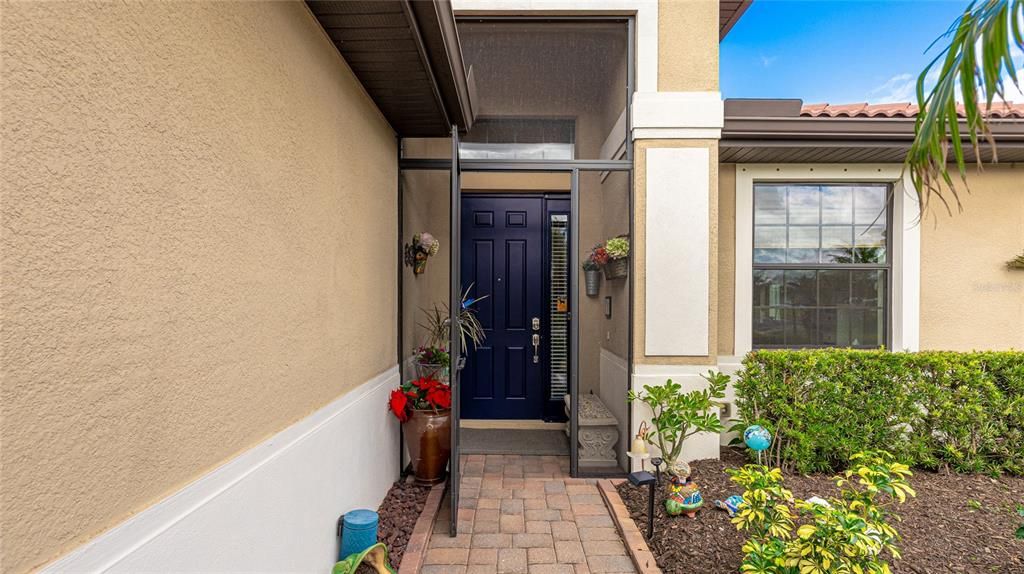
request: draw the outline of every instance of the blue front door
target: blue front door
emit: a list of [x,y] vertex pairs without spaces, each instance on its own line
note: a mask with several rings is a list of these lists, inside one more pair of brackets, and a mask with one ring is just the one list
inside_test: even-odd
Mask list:
[[471,297],[488,297],[475,304],[477,315],[486,332],[486,339],[477,350],[468,349],[466,366],[461,375],[461,417],[469,419],[539,419],[543,416],[546,388],[544,381],[548,363],[546,340],[544,231],[545,227],[545,201],[544,197],[464,196],[462,206],[461,277],[464,289],[471,286]]

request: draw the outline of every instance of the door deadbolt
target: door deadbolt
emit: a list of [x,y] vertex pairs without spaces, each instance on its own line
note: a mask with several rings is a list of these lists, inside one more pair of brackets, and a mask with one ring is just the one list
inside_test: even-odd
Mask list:
[[540,319],[537,317],[533,317],[532,320],[532,328],[535,332],[540,330]]

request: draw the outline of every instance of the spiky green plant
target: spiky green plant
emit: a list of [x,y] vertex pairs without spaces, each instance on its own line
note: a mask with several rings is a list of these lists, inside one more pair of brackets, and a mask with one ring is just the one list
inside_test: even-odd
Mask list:
[[[917,81],[917,97],[919,108],[915,128],[915,139],[904,162],[920,199],[922,212],[927,208],[933,196],[941,201],[952,214],[951,203],[960,208],[959,191],[948,169],[950,147],[964,190],[968,190],[964,138],[968,139],[980,166],[980,142],[983,137],[991,147],[993,160],[997,159],[995,144],[986,116],[996,98],[1005,101],[1005,79],[1019,88],[1016,69],[1012,56],[1013,47],[1024,51],[1024,0],[974,0],[938,41],[949,37],[949,43],[922,72]],[[927,94],[924,85],[934,70],[938,70],[937,82]],[[958,110],[957,95],[962,99],[963,119]]]
[[[460,341],[462,350],[468,349],[468,343],[472,343],[474,350],[486,337],[486,332],[476,316],[476,310],[472,305],[485,299],[490,295],[474,298],[468,297],[474,285],[470,285],[466,288],[461,297],[460,306],[458,317]],[[427,332],[427,345],[445,348],[450,340],[450,309],[447,303],[434,304],[430,309],[420,308],[426,320],[417,324]]]

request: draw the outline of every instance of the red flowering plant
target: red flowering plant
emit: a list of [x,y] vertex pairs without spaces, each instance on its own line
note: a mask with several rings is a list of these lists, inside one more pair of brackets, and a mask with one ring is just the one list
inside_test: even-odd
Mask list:
[[399,421],[403,422],[407,421],[413,410],[432,410],[436,413],[451,408],[451,391],[450,386],[431,377],[426,377],[404,383],[399,388],[392,391],[389,401],[389,408]]
[[599,271],[609,260],[609,255],[603,244],[597,244],[591,251],[582,266],[585,271]]

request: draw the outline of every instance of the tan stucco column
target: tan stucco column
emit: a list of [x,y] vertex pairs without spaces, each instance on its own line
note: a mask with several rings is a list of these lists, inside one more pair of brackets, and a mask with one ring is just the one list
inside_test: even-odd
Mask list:
[[[635,246],[634,366],[631,382],[634,389],[661,384],[670,378],[692,389],[705,384],[700,374],[717,367],[718,147],[723,120],[723,104],[718,88],[718,1],[659,2],[658,49],[658,92],[637,92],[633,97],[632,120],[635,166]],[[687,459],[717,457],[719,440],[715,435],[696,437],[683,450]],[[634,431],[649,415],[645,407],[634,405]]]

